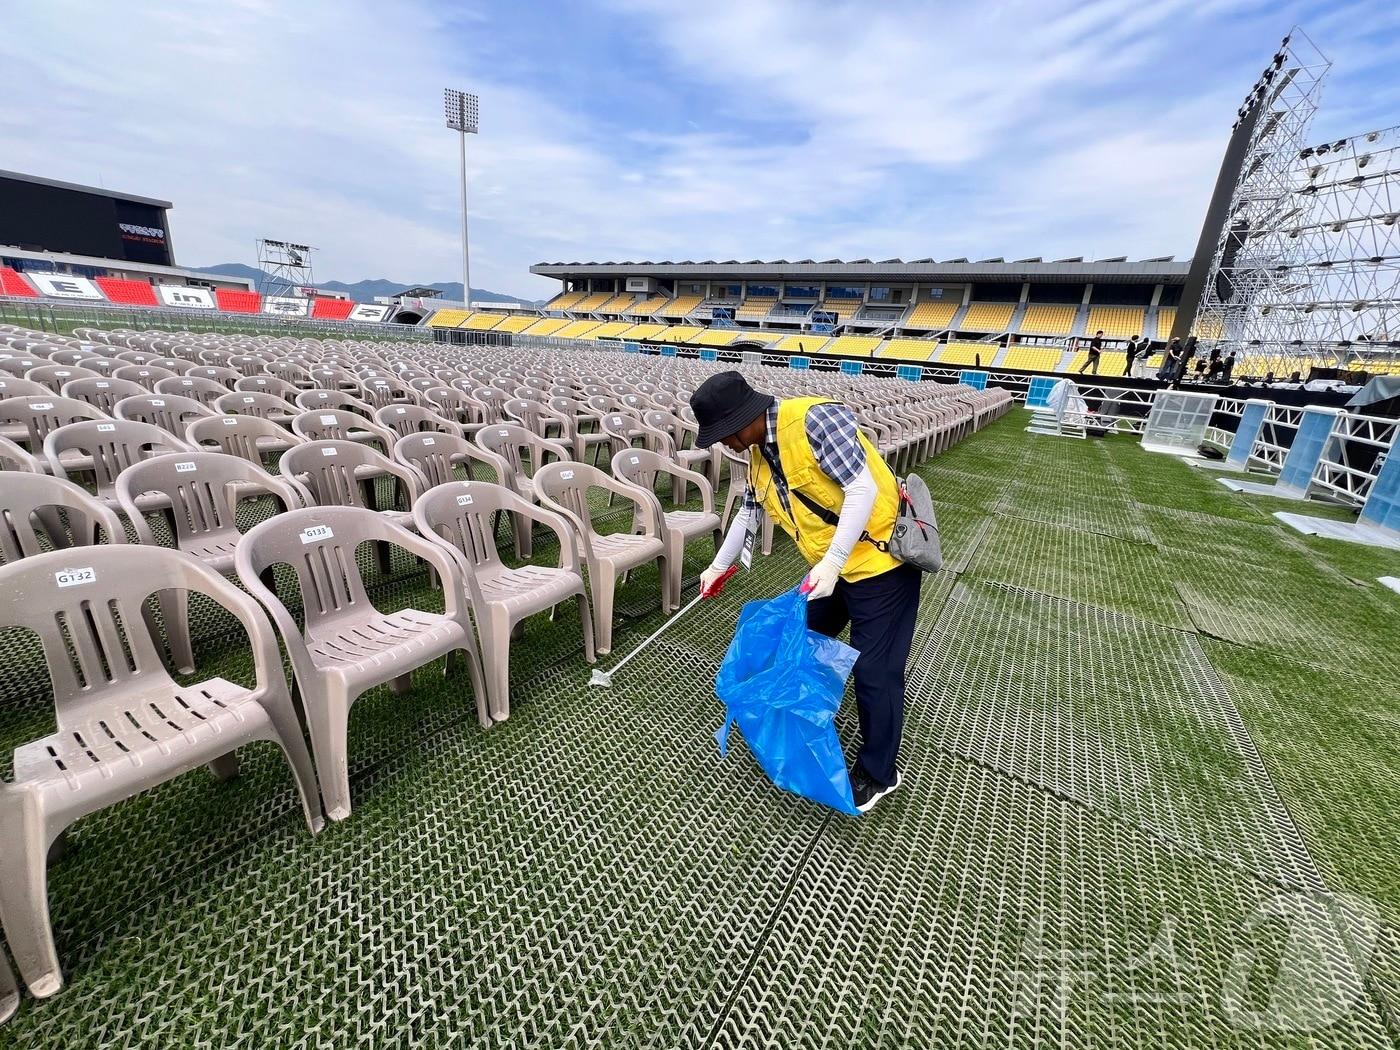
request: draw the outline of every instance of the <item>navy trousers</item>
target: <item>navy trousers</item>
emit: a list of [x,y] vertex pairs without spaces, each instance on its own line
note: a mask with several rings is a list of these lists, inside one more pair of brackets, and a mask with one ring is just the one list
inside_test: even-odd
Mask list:
[[897,756],[903,730],[905,698],[905,671],[915,625],[922,573],[915,565],[901,565],[882,574],[852,583],[839,579],[831,596],[808,603],[808,628],[828,636],[836,636],[849,622],[851,629],[851,644],[860,654],[853,668],[861,738],[858,760],[875,782],[888,785],[895,781]]

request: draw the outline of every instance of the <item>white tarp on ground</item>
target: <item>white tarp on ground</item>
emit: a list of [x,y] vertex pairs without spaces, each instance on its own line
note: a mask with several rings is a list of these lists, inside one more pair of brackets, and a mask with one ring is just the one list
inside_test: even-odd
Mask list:
[[1053,413],[1058,422],[1083,425],[1088,412],[1087,403],[1074,382],[1067,379],[1060,379],[1051,389],[1047,397],[1046,408]]

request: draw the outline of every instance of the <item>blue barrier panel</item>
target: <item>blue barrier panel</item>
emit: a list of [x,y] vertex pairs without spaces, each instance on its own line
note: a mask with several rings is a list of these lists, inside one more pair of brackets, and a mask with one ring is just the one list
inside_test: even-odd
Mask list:
[[700,349],[699,354],[699,359],[703,361],[708,361],[712,362],[718,360],[718,351],[714,349]]
[[1392,445],[1372,486],[1366,502],[1360,512],[1358,523],[1386,530],[1400,537],[1400,447]]
[[960,374],[959,382],[963,384],[978,390],[982,390],[986,388],[989,376],[986,371],[963,370]]
[[796,356],[789,358],[789,368],[796,369],[806,370],[810,368],[810,359],[806,357]]
[[623,347],[625,353],[640,353],[641,347],[639,343],[635,342],[624,342]]
[[1275,487],[1280,495],[1302,498],[1307,495],[1313,475],[1326,445],[1336,417],[1339,413],[1338,409],[1324,406],[1306,408],[1288,452]]
[[922,370],[920,366],[916,365],[897,365],[897,377],[899,378],[914,382],[920,381],[922,377]]
[[863,363],[858,361],[842,361],[840,364],[840,371],[846,374],[859,375],[863,373]]
[[1050,392],[1058,381],[1055,377],[1035,376],[1030,378],[1025,405],[1029,408],[1037,408],[1044,407],[1048,402]]
[[666,357],[677,357],[677,347],[673,344],[666,344],[661,347],[661,356]]
[[1257,399],[1251,399],[1246,402],[1226,460],[1228,464],[1243,469],[1247,466],[1253,449],[1272,403],[1268,401]]

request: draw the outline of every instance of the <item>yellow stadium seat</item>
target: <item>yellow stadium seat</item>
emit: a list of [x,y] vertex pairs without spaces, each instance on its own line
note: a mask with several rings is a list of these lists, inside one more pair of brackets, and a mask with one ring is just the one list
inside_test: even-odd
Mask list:
[[589,313],[597,311],[602,305],[613,298],[613,294],[608,292],[590,294],[579,300],[572,306],[568,308],[571,312],[580,313]]
[[977,365],[979,357],[983,366],[989,364],[1000,348],[995,344],[968,342],[949,342],[933,359],[935,363],[954,365]]
[[557,310],[561,311],[570,309],[588,294],[579,290],[560,294],[546,304],[543,309],[547,311]]
[[1218,317],[1198,318],[1192,323],[1191,333],[1202,339],[1220,339],[1222,332],[1221,323]]
[[1032,304],[1027,306],[1019,327],[1019,331],[1032,334],[1051,335],[1068,335],[1073,328],[1078,307],[1073,305],[1054,304]]
[[1091,336],[1097,331],[1102,330],[1107,338],[1119,338],[1126,339],[1142,335],[1146,311],[1140,307],[1114,306],[1094,306],[1090,308],[1085,328],[1086,334]]
[[588,331],[582,338],[590,340],[605,338],[617,338],[623,332],[632,327],[631,322],[623,321],[615,321],[613,322],[606,322]]
[[633,325],[621,333],[621,338],[631,341],[650,339],[654,338],[668,326],[662,324],[650,323],[641,323]]
[[821,352],[831,354],[840,354],[846,356],[868,357],[880,346],[882,339],[878,337],[856,336],[838,336]]
[[909,318],[902,326],[907,329],[924,330],[940,330],[948,328],[961,305],[960,301],[924,301],[915,306]]
[[843,300],[829,301],[816,305],[814,312],[834,313],[837,317],[837,323],[845,322],[859,310],[862,304],[859,300]]
[[1157,327],[1156,338],[1164,340],[1169,339],[1171,330],[1174,324],[1177,311],[1175,307],[1160,307],[1157,314]]
[[[1126,366],[1126,354],[1121,352],[1112,352],[1106,351],[1101,353],[1098,374],[1105,376],[1123,376]],[[1089,358],[1086,350],[1075,353],[1067,370],[1076,374]]]
[[497,313],[477,312],[468,317],[463,327],[473,330],[489,330],[494,328],[500,321],[504,320],[506,315]]
[[469,317],[471,312],[463,309],[442,309],[434,313],[427,322],[427,327],[438,328],[456,328]]
[[509,315],[496,325],[494,330],[499,331],[517,333],[522,332],[538,320],[537,316],[532,314]]
[[829,337],[818,335],[789,335],[778,341],[776,349],[792,353],[808,353],[825,352],[822,348],[832,341]]
[[682,318],[686,316],[698,306],[702,300],[702,296],[682,296],[673,300],[657,312],[658,316],[673,318]]
[[967,331],[986,332],[1000,332],[1005,331],[1016,308],[1015,304],[989,303],[971,303],[965,316],[959,327]]
[[668,297],[661,295],[648,298],[623,311],[632,316],[649,316],[670,301]]
[[1064,352],[1061,348],[1047,347],[1012,346],[1007,351],[1001,365],[1008,368],[1027,371],[1051,372],[1055,370]]
[[607,314],[620,314],[631,305],[636,296],[630,293],[623,293],[612,296],[593,312]]
[[562,318],[544,318],[537,321],[528,328],[524,330],[521,334],[533,336],[551,336],[569,324],[574,323]]
[[580,338],[586,333],[597,327],[599,322],[591,320],[581,320],[568,323],[553,334],[558,338]]
[[914,361],[927,361],[942,344],[933,339],[899,338],[888,340],[878,353],[878,357]]
[[733,329],[719,329],[711,328],[705,330],[701,336],[693,342],[699,345],[716,346],[728,345],[746,333]]
[[766,316],[777,302],[776,298],[750,298],[743,301],[737,309],[735,314],[736,318],[762,318]]

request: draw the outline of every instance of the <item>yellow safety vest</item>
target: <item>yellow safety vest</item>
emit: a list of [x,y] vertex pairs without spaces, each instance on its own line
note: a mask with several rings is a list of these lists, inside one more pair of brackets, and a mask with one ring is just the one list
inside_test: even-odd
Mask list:
[[[829,401],[821,398],[790,398],[778,402],[776,436],[779,462],[789,487],[791,512],[782,505],[770,468],[757,446],[750,448],[750,482],[767,513],[792,537],[809,564],[815,564],[827,553],[836,528],[819,517],[794,494],[800,492],[825,510],[838,515],[845,496],[840,486],[822,470],[806,434],[805,419],[809,408]],[[873,537],[887,540],[893,529],[898,511],[898,484],[889,468],[863,433],[858,433],[869,468],[877,484],[877,497],[865,530]],[[855,545],[842,571],[841,578],[853,582],[883,573],[898,566],[900,562],[863,539]]]

